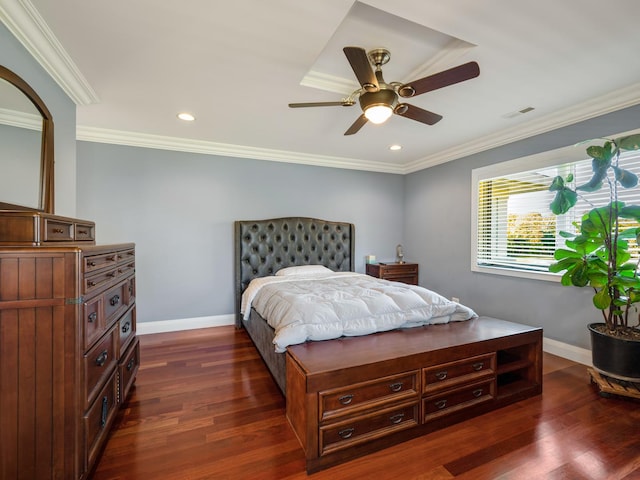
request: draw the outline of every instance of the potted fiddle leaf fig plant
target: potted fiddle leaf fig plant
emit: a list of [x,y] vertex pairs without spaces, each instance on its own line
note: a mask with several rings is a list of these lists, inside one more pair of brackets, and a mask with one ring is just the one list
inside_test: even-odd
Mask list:
[[[564,231],[559,233],[565,240],[565,247],[557,248],[554,254],[555,262],[549,268],[550,272],[563,273],[561,283],[566,286],[586,287],[594,289],[593,305],[602,312],[603,322],[588,324],[591,338],[593,366],[602,373],[615,378],[628,381],[640,381],[640,257],[632,255],[632,251],[640,242],[640,205],[628,205],[618,199],[621,189],[638,188],[638,176],[622,166],[621,156],[624,151],[640,150],[640,133],[613,139],[605,139],[603,144],[590,146],[585,150],[592,159],[593,174],[588,183],[572,188],[573,175],[555,177],[548,190],[555,192],[555,197],[550,206],[552,212],[557,215],[563,214],[572,209],[580,198],[586,201],[590,208],[575,225],[578,233]],[[604,204],[594,204],[582,194],[608,188],[608,197]]]

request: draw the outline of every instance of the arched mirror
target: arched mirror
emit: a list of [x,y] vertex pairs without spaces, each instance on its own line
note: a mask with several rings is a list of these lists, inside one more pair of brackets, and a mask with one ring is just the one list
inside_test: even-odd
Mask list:
[[24,80],[7,68],[0,65],[0,210],[14,210],[41,211],[47,213],[54,213],[54,174],[53,121],[50,112],[37,94]]

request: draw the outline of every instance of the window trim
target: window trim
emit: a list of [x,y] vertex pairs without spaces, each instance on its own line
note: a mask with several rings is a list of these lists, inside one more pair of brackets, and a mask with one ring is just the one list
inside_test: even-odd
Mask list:
[[492,274],[522,278],[556,282],[560,282],[562,276],[558,273],[529,271],[497,266],[480,266],[477,261],[478,239],[478,185],[480,181],[499,176],[522,172],[533,169],[550,167],[565,163],[569,163],[589,159],[585,152],[585,144],[580,143],[531,155],[472,169],[471,221],[471,263],[470,267],[472,272]]

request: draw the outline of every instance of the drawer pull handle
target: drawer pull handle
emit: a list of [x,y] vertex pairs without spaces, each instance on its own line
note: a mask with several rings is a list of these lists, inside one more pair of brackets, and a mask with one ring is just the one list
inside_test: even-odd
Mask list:
[[88,315],[88,321],[89,323],[93,323],[97,318],[97,314],[96,312],[92,312],[92,313]]
[[107,420],[108,408],[108,397],[104,396],[102,400],[101,419],[100,424],[101,428],[104,428],[106,424]]
[[119,303],[120,299],[119,295],[114,295],[110,300],[110,305],[113,306],[117,305]]
[[96,266],[96,262],[94,261],[90,261],[89,260],[88,265],[94,267],[92,266]]
[[126,322],[122,327],[121,329],[122,333],[127,333],[130,329],[131,327],[130,322]]
[[441,400],[440,400],[436,402],[435,401],[435,405],[438,409],[442,409],[446,407],[447,405],[447,400],[445,399]]
[[347,439],[353,436],[355,429],[353,428],[348,428],[339,431],[338,434],[342,439]]
[[403,383],[401,382],[395,382],[397,383],[390,384],[389,387],[393,392],[397,392],[401,390],[403,386]]
[[118,272],[117,271],[113,271],[108,273],[107,272],[107,276],[111,278],[117,277],[116,276]]
[[78,230],[78,234],[81,235],[88,235],[88,231],[86,230]]
[[102,367],[106,362],[108,358],[108,354],[107,350],[103,350],[101,354],[96,358],[95,363],[97,366]]
[[110,262],[116,261],[116,257],[114,256],[110,256],[105,259],[108,261],[112,261]]
[[475,371],[478,371],[482,370],[483,366],[484,366],[484,362],[477,362],[472,365],[472,366]]
[[126,253],[128,254],[126,255],[133,256],[136,254],[132,251]]
[[482,388],[478,388],[480,389],[477,389],[472,392],[474,397],[476,398],[480,397],[483,393],[483,389]]
[[88,286],[92,287],[96,286],[96,282],[94,281],[88,281],[87,284],[88,282]]
[[131,371],[132,370],[135,363],[135,358],[133,358],[128,362],[126,367],[127,371]]
[[435,377],[439,380],[443,380],[447,378],[447,371],[440,371],[435,374]]
[[342,395],[338,400],[343,405],[347,405],[351,404],[352,400],[353,400],[354,396],[353,394]]
[[403,413],[399,413],[401,414],[397,414],[390,417],[390,420],[392,424],[397,424],[401,423],[404,418],[405,414]]
[[52,231],[53,233],[57,233],[60,234],[64,233],[64,230],[60,228],[53,228]]

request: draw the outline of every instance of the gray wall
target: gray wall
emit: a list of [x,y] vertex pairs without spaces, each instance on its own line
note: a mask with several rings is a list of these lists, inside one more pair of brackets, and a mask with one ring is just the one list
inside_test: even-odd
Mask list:
[[76,207],[76,143],[75,139],[76,125],[76,107],[72,100],[68,97],[14,36],[0,22],[0,64],[22,77],[38,94],[47,106],[54,120],[55,174],[55,192],[56,214],[74,216]]
[[640,105],[620,111],[448,163],[423,170],[406,176],[405,191],[406,201],[404,205],[406,256],[420,263],[421,284],[437,291],[448,297],[455,296],[481,314],[543,327],[545,337],[589,349],[586,323],[602,320],[601,313],[591,306],[592,290],[572,287],[562,287],[559,283],[471,272],[471,172],[474,168],[571,145],[586,139],[610,135],[639,128]]
[[234,310],[233,274],[233,221],[286,216],[301,216],[352,222],[356,227],[356,271],[364,272],[364,255],[375,254],[381,260],[394,258],[396,244],[402,241],[404,178],[399,175],[305,166],[301,165],[84,142],[78,142],[78,217],[96,221],[97,243],[137,242],[137,301],[139,322],[182,319],[232,314]]

